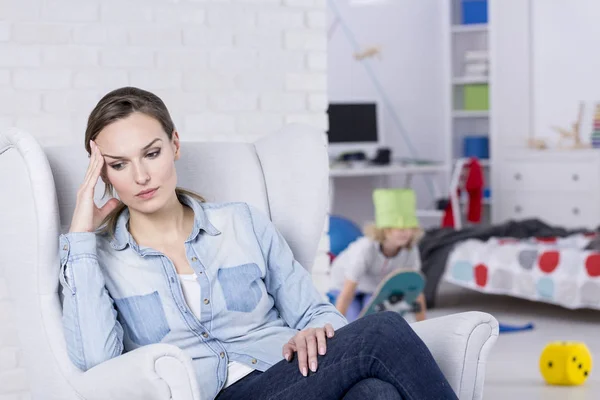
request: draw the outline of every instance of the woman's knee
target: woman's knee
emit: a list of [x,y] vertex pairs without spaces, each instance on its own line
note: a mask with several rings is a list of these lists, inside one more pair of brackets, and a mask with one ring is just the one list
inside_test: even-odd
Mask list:
[[384,311],[371,315],[372,319],[368,323],[374,327],[374,328],[383,333],[390,333],[394,334],[406,332],[412,332],[412,328],[410,326],[406,321],[399,313],[390,311]]
[[[390,351],[392,348],[405,347],[411,348],[422,343],[412,328],[401,315],[395,312],[384,311],[386,312],[380,312],[365,318],[364,322],[371,333],[362,339],[365,340],[376,348],[379,347],[385,351]],[[399,346],[390,346],[394,344]],[[409,351],[407,348],[405,351]],[[406,346],[401,345],[406,344]]]
[[376,345],[388,343],[390,341],[399,342],[404,339],[416,336],[413,330],[403,317],[399,313],[388,311],[383,311],[360,318],[352,323],[346,328],[361,336],[362,340],[367,344],[372,344]]
[[379,399],[383,400],[396,399],[400,400],[402,399],[396,388],[392,384],[376,378],[368,378],[360,381],[353,386],[345,395],[344,400],[367,399]]

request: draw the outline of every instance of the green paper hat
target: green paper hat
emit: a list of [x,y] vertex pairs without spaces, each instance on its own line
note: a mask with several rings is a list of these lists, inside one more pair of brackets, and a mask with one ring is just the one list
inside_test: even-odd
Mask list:
[[376,189],[373,193],[373,198],[375,209],[375,220],[377,228],[416,228],[420,226],[416,214],[416,196],[414,191],[410,189]]

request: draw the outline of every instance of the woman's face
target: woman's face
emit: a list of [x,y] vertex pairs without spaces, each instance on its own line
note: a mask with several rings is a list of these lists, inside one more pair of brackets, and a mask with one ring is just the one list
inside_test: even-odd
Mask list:
[[152,213],[162,208],[173,196],[177,183],[177,178],[174,160],[179,159],[179,140],[177,132],[173,132],[173,137],[170,141],[160,123],[154,118],[142,113],[133,113],[128,117],[117,121],[105,127],[97,136],[95,142],[103,155],[105,161],[103,179],[113,185],[120,200],[132,209],[145,213]]
[[406,246],[410,242],[413,237],[415,233],[415,229],[409,228],[399,229],[401,228],[387,228],[384,233],[385,233],[385,239],[391,244],[398,247]]

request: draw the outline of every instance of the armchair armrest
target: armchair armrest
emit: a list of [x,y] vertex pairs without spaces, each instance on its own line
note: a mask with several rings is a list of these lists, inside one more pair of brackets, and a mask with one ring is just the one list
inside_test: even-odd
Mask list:
[[483,398],[483,386],[485,375],[485,365],[490,352],[497,339],[499,332],[499,326],[497,321],[492,315],[481,312],[467,312],[436,318],[412,324],[410,325],[427,346],[450,384],[461,400],[479,400]]
[[190,358],[180,349],[174,346],[165,344],[156,344],[142,347],[102,363],[81,374],[73,383],[76,389],[84,399],[89,400],[137,400],[200,400],[198,385]]

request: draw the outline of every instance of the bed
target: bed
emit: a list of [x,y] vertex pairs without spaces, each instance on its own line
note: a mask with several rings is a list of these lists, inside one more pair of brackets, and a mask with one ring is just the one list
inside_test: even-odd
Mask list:
[[487,240],[469,239],[456,245],[448,257],[444,279],[454,284],[485,293],[501,294],[554,304],[571,309],[582,308],[591,308],[600,309],[600,251],[586,249],[591,241],[596,238],[596,233],[578,233],[560,237],[533,237],[522,239],[494,237]]
[[423,272],[426,277],[425,295],[428,308],[434,308],[439,285],[442,280],[457,285],[485,293],[503,294],[556,304],[569,308],[600,308],[600,235],[598,230],[571,230],[549,225],[539,219],[530,219],[489,226],[473,226],[457,230],[452,228],[436,228],[428,230],[419,244]]

